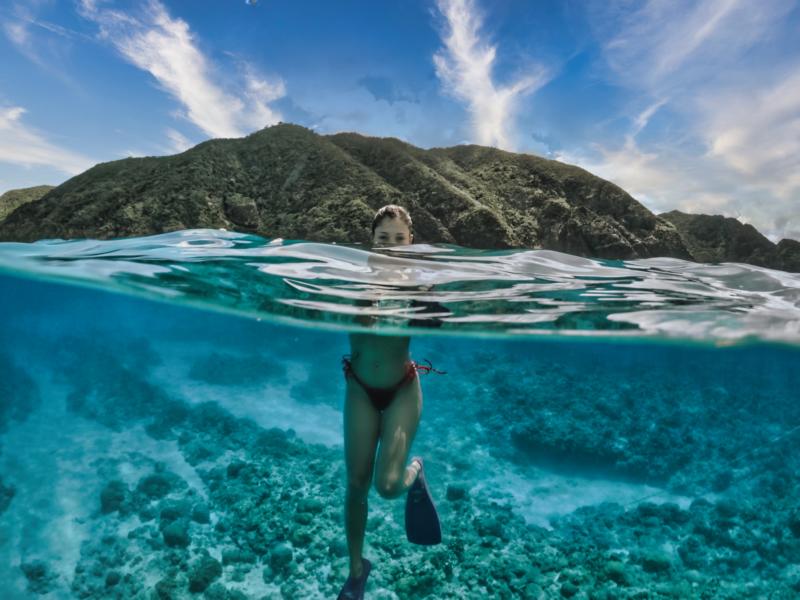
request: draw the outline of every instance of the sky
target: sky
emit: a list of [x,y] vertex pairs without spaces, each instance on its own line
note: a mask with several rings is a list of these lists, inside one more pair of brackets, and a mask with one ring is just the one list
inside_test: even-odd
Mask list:
[[0,192],[42,184],[58,185],[96,164],[126,157],[176,154],[210,138],[241,137],[281,121],[299,124],[324,134],[350,130],[371,136],[396,137],[423,148],[472,143],[539,155],[577,165],[618,184],[654,213],[676,209],[692,213],[721,214],[751,224],[773,241],[800,235],[800,0],[379,0],[137,0],[1,0],[0,5]]

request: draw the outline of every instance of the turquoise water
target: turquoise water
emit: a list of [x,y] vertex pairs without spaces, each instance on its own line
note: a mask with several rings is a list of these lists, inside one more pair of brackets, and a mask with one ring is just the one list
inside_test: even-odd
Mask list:
[[405,539],[402,498],[388,501],[371,490],[364,555],[373,562],[366,598],[793,598],[800,594],[800,370],[800,276],[741,264],[701,265],[673,259],[597,261],[549,251],[484,252],[448,246],[417,246],[371,253],[356,247],[269,240],[221,231],[197,230],[121,240],[0,245],[0,598],[335,598],[348,573],[343,517],[345,482],[342,439],[344,384],[340,362],[358,314],[372,316],[371,332],[412,335],[411,353],[448,373],[423,375],[424,411],[411,453],[425,456],[426,473],[442,521],[443,544],[432,547],[411,546]]

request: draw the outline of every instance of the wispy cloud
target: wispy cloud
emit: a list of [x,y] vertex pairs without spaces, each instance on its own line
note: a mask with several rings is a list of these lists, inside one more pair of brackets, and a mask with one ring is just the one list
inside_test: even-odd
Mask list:
[[418,95],[402,89],[393,81],[387,77],[373,76],[364,76],[358,80],[358,84],[362,86],[373,95],[376,100],[383,100],[391,104],[402,102],[407,102],[418,103],[419,99]]
[[271,102],[285,95],[285,85],[281,79],[271,80],[257,72],[254,66],[246,64],[243,76],[243,90],[237,94],[228,93],[213,79],[214,67],[199,48],[188,24],[181,19],[171,17],[164,6],[157,0],[150,0],[137,15],[99,6],[95,0],[81,0],[80,14],[99,25],[101,39],[112,45],[127,61],[152,75],[162,89],[180,103],[183,117],[212,137],[241,137],[251,131],[276,123],[281,116],[270,106]]
[[192,147],[191,142],[183,135],[179,132],[171,128],[167,128],[167,136],[170,141],[170,150],[176,153],[181,153]]
[[769,2],[755,3],[745,0],[651,0],[634,4],[634,10],[626,11],[614,19],[619,2],[606,2],[602,10],[615,20],[599,19],[604,28],[602,45],[606,59],[620,81],[636,89],[645,90],[664,96],[671,89],[680,91],[690,85],[707,83],[718,78],[723,69],[737,65],[744,54],[755,45],[765,40],[773,32],[775,25],[793,8],[793,0],[773,0]]
[[2,29],[7,39],[11,42],[14,47],[31,61],[42,67],[46,66],[46,62],[40,56],[34,44],[33,36],[30,31],[31,24],[35,22],[34,17],[35,4],[30,5],[21,3],[16,3],[11,6],[8,16],[3,19],[2,24]]
[[662,152],[654,149],[649,151],[643,150],[636,138],[646,127],[658,110],[667,103],[667,99],[661,99],[647,106],[631,119],[631,128],[624,136],[624,142],[621,147],[613,148],[597,142],[591,144],[596,153],[595,158],[589,158],[585,155],[565,153],[558,154],[556,158],[565,162],[574,162],[582,165],[593,173],[613,181],[644,202],[652,211],[661,212],[673,207],[662,206],[657,195],[653,196],[653,190],[662,190],[674,184],[677,173],[665,160]]
[[286,95],[286,87],[282,79],[270,80],[262,75],[248,62],[240,61],[245,83],[245,89],[244,94],[249,102],[249,108],[242,116],[243,122],[253,128],[261,128],[268,124],[278,123],[282,115],[269,104]]
[[698,102],[701,107],[702,131],[708,141],[709,156],[721,159],[744,176],[760,182],[781,197],[788,197],[800,190],[800,59],[791,73],[781,74],[768,83],[757,82],[755,88],[744,93],[742,89],[711,90],[701,95]]
[[23,107],[15,106],[0,107],[0,161],[26,167],[39,166],[48,166],[68,174],[73,175],[80,173],[91,167],[97,162],[83,155],[58,146],[48,141],[43,134],[24,124],[22,118],[26,111]]
[[[584,153],[579,163],[627,188],[655,210],[678,209],[734,216],[755,226],[773,240],[800,234],[800,212],[796,207],[800,184],[800,59],[796,53],[783,50],[792,46],[797,22],[784,19],[797,4],[789,0],[754,3],[743,0],[651,0],[630,11],[620,9],[621,3],[598,3],[591,16],[608,66],[607,79],[628,91],[628,104],[653,107],[629,119],[630,126],[621,143],[606,140],[594,146],[595,153]],[[656,111],[667,111],[673,124],[643,141],[639,139]]]
[[0,23],[0,28],[7,39],[20,53],[43,70],[80,94],[84,93],[80,86],[69,74],[69,56],[73,39],[86,36],[61,26],[53,24],[39,18],[37,14],[45,3],[40,0],[18,2],[11,5]]
[[507,85],[496,85],[492,73],[498,49],[481,37],[482,18],[473,0],[437,0],[437,7],[446,20],[446,27],[442,34],[444,48],[437,52],[433,58],[437,74],[448,93],[466,103],[470,114],[475,142],[510,150],[514,148],[513,119],[520,99],[543,85],[548,80],[545,69],[538,67]]

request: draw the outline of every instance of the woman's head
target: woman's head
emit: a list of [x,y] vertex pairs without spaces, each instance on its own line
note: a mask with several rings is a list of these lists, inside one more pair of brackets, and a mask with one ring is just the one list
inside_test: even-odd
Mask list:
[[405,245],[413,243],[412,221],[410,216],[406,209],[398,205],[390,204],[379,209],[374,216],[372,226],[372,236],[373,244],[383,246]]

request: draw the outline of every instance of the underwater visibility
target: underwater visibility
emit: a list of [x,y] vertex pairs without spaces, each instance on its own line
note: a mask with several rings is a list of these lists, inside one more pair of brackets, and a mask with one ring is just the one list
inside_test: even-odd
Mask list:
[[343,442],[343,413],[349,333],[411,337],[410,354],[421,367],[422,415],[409,456],[424,459],[425,482],[438,515],[441,539],[407,537],[407,502],[370,491],[363,553],[371,564],[365,599],[526,598],[622,599],[627,598],[798,598],[800,590],[800,275],[739,263],[701,264],[675,259],[600,260],[544,250],[478,251],[442,244],[377,249],[276,239],[200,228],[127,239],[0,243],[0,598],[205,598],[212,599],[335,598],[350,569],[344,519],[346,473]]

